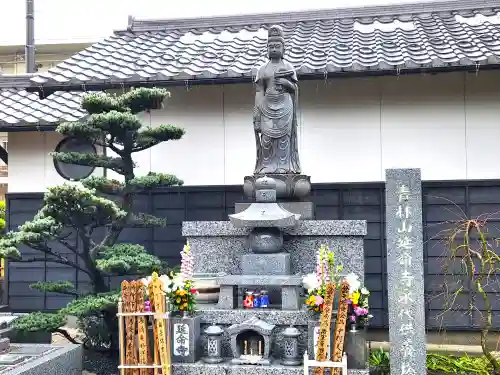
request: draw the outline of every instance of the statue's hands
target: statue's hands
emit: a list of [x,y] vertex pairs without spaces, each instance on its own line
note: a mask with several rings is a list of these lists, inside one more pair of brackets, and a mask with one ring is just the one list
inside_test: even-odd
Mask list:
[[285,90],[289,91],[293,91],[294,90],[294,86],[290,81],[285,78],[275,78],[275,85],[280,86],[282,86]]
[[260,119],[259,112],[257,106],[256,106],[253,111],[253,118],[254,130],[258,132],[259,131],[260,131],[261,124]]
[[254,131],[259,132],[260,132],[261,128],[261,124],[260,121],[254,120]]

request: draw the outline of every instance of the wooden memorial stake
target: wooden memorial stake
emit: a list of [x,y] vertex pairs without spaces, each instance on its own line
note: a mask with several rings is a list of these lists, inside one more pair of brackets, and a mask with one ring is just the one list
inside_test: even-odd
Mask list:
[[153,278],[151,282],[153,290],[155,310],[155,323],[157,331],[158,341],[158,348],[162,371],[162,375],[170,375],[170,358],[168,354],[167,343],[167,333],[165,317],[165,299],[161,280],[159,279],[157,274],[153,274]]
[[[320,330],[318,339],[318,343],[316,361],[325,361],[327,358],[327,353],[328,343],[330,339],[330,332],[332,312],[336,288],[335,284],[328,283],[326,287],[324,302],[320,320]],[[314,375],[324,375],[324,367],[316,367],[314,370]]]
[[[151,357],[149,347],[148,333],[147,326],[147,319],[145,315],[140,315],[137,317],[138,323],[137,321],[138,327],[137,329],[138,333],[138,337],[139,365],[149,365],[151,362]],[[143,290],[144,286],[140,280],[136,284],[136,308],[138,313],[144,313],[144,292]],[[152,375],[153,373],[152,369],[140,369],[140,375]]]
[[[153,315],[153,327],[154,343],[154,347],[152,348],[153,352],[153,364],[156,365],[160,365],[160,359],[158,347],[158,333],[155,322],[155,315]],[[152,283],[149,283],[148,290],[149,297],[151,310],[152,312],[156,313],[155,302],[154,292]],[[158,368],[154,368],[154,375],[158,375],[160,373],[159,372]]]
[[[126,343],[125,344],[125,365],[136,365],[135,344],[135,316],[126,316],[125,319]],[[123,313],[134,313],[135,301],[135,293],[133,297],[133,290],[132,283],[127,281],[123,281],[121,285],[122,289],[123,309]],[[125,375],[135,375],[135,371],[132,369],[125,369]],[[134,301],[132,300],[134,297]]]
[[[349,284],[347,281],[343,281],[341,287],[339,300],[339,304],[336,321],[334,336],[333,352],[331,357],[333,362],[341,362],[343,354],[346,327],[348,308],[348,304],[347,300],[349,295]],[[340,375],[340,368],[336,368],[331,370],[331,375]]]

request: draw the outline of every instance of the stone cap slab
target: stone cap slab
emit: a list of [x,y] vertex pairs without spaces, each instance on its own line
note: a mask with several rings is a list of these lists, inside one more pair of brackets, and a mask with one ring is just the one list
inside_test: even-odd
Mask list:
[[[201,316],[201,322],[205,324],[218,324],[229,325],[244,321],[254,316],[271,324],[278,325],[298,325],[307,326],[309,321],[320,319],[319,316],[307,311],[304,306],[301,310],[283,310],[267,308],[249,309],[238,309],[230,310],[214,308],[205,308],[201,311],[197,311],[196,314]],[[334,311],[332,315],[336,316],[336,311]]]
[[[296,227],[282,230],[286,234],[300,236],[365,236],[367,233],[367,222],[363,220],[301,220]],[[228,221],[184,221],[182,224],[182,235],[186,237],[213,237],[236,236],[245,236],[250,232],[250,228],[236,228]]]
[[274,275],[270,276],[266,275],[228,275],[226,276],[218,277],[216,282],[220,285],[247,286],[302,286],[302,280],[301,276],[290,276],[286,275],[280,276]]

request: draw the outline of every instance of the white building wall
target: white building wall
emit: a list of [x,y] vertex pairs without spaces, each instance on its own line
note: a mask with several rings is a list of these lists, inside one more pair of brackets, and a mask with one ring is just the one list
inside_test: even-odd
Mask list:
[[[312,182],[348,182],[383,181],[385,168],[416,167],[422,168],[422,178],[428,180],[483,179],[500,178],[500,149],[497,145],[500,140],[500,88],[497,83],[500,78],[500,71],[481,71],[477,74],[455,73],[369,78],[350,78],[325,81],[305,81],[300,83],[299,148],[303,172],[312,176]],[[184,180],[186,185],[208,185],[241,184],[244,176],[252,173],[255,160],[255,145],[252,120],[253,88],[250,84],[220,86],[180,87],[170,89],[172,97],[163,110],[142,115],[144,123],[154,125],[169,123],[184,127],[187,133],[182,140],[165,143],[136,155],[139,175],[151,171],[173,173]],[[65,181],[55,171],[49,152],[53,151],[60,137],[57,133],[33,133],[9,133],[9,192],[42,192],[48,187]]]

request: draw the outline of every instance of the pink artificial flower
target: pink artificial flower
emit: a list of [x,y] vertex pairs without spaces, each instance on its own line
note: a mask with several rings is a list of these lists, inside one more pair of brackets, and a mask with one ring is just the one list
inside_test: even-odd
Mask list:
[[356,320],[356,316],[355,315],[351,315],[350,318],[351,322],[355,322]]
[[323,304],[324,300],[321,296],[315,296],[315,305],[318,306],[322,304]]

